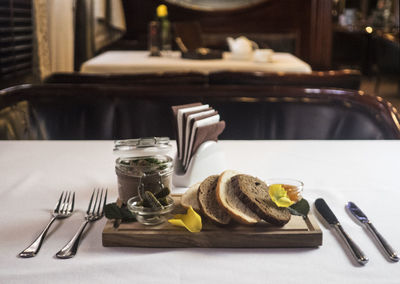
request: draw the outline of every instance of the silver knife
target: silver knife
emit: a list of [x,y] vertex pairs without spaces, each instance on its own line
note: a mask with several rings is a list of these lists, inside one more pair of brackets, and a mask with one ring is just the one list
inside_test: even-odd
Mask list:
[[376,229],[365,214],[364,214],[358,206],[352,202],[348,202],[346,206],[350,213],[352,213],[358,221],[365,225],[366,227],[376,239],[382,247],[386,254],[388,255],[389,259],[395,262],[399,261],[399,258],[397,254],[393,249],[382,236]]
[[364,266],[369,260],[365,254],[361,250],[354,242],[346,233],[336,217],[327,204],[322,198],[318,198],[315,202],[315,206],[318,211],[325,220],[332,226],[333,226],[338,233],[343,239],[350,250],[350,251],[357,261],[359,263]]

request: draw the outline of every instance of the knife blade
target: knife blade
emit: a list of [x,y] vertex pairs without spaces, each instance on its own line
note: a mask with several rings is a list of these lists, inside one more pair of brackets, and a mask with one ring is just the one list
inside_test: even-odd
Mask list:
[[314,203],[316,208],[320,214],[336,231],[342,238],[353,256],[359,264],[364,265],[370,260],[367,257],[363,252],[346,233],[336,217],[327,204],[323,198],[317,198]]
[[369,219],[361,210],[356,204],[352,202],[347,202],[349,203],[345,206],[348,210],[358,221],[364,225],[377,241],[380,245],[391,261],[397,262],[399,261],[399,257],[395,251],[393,249],[383,237],[376,229],[370,221]]

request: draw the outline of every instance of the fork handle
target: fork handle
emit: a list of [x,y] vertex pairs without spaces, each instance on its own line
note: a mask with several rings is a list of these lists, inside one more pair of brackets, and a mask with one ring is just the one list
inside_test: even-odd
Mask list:
[[56,253],[56,257],[58,258],[65,259],[71,258],[75,256],[77,252],[80,240],[84,231],[86,227],[90,220],[86,220],[86,221],[82,223],[75,235],[72,238],[60,251]]
[[42,245],[44,239],[50,227],[57,218],[58,217],[52,217],[52,218],[43,230],[35,240],[32,244],[19,254],[20,257],[27,258],[34,257],[39,251]]

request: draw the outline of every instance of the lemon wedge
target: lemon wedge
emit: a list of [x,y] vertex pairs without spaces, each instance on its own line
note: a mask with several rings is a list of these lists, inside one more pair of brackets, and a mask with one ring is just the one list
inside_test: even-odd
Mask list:
[[288,207],[295,203],[289,198],[286,189],[280,184],[274,184],[269,186],[269,194],[273,202],[279,207]]
[[169,223],[176,226],[184,227],[191,232],[194,233],[200,232],[202,228],[202,220],[200,215],[194,211],[192,207],[190,206],[187,210],[187,214],[178,214],[174,215],[174,218],[168,220]]

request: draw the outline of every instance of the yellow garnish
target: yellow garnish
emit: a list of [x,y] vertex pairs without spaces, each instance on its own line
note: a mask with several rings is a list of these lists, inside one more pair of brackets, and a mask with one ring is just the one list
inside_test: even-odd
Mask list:
[[202,220],[200,215],[195,212],[191,206],[187,209],[187,214],[179,214],[175,215],[173,219],[169,219],[168,222],[176,226],[184,227],[191,232],[194,233],[200,232],[202,228]]
[[168,14],[167,6],[163,4],[162,4],[158,6],[157,9],[157,15],[159,18],[166,17]]
[[274,184],[269,186],[269,194],[273,202],[279,207],[288,207],[294,203],[288,196],[286,189],[284,188],[282,184]]

